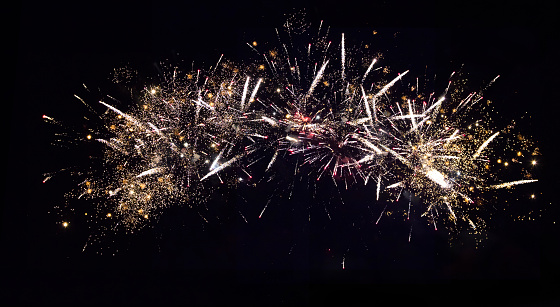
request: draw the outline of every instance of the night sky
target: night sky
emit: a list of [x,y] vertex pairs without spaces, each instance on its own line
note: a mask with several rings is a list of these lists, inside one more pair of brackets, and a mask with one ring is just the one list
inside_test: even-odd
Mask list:
[[[396,1],[262,1],[253,3],[190,1],[179,4],[165,1],[116,3],[100,1],[59,5],[48,2],[21,2],[8,11],[15,19],[4,42],[8,49],[4,103],[3,122],[4,150],[9,151],[2,167],[4,175],[1,232],[3,299],[13,304],[180,305],[310,305],[314,303],[367,304],[371,302],[540,306],[558,305],[559,214],[557,196],[557,135],[555,72],[557,36],[552,6],[479,1],[454,5],[443,1],[404,2]],[[528,205],[544,212],[538,221],[513,221],[504,210],[489,220],[488,238],[477,244],[472,236],[460,235],[450,247],[448,232],[430,229],[419,219],[410,244],[407,240],[409,225],[390,218],[376,226],[375,217],[362,205],[368,191],[355,189],[343,196],[346,204],[329,204],[333,220],[327,220],[320,205],[309,211],[308,202],[326,203],[331,196],[328,192],[314,200],[304,188],[294,190],[295,199],[269,207],[266,219],[256,219],[270,191],[245,188],[225,193],[208,205],[223,219],[203,223],[196,212],[180,205],[167,209],[153,225],[133,234],[118,233],[82,252],[89,230],[76,219],[68,229],[60,227],[60,217],[53,207],[63,202],[63,195],[70,187],[61,183],[42,184],[42,174],[79,157],[53,150],[49,144],[51,131],[41,118],[44,113],[80,122],[74,95],[85,85],[102,88],[108,95],[113,88],[108,77],[115,67],[126,65],[153,74],[161,61],[193,63],[204,69],[214,64],[221,54],[234,61],[246,60],[250,51],[245,42],[271,38],[293,8],[305,9],[309,20],[315,26],[320,20],[356,42],[371,42],[372,49],[382,51],[394,71],[412,70],[413,75],[421,75],[428,66],[433,73],[447,75],[461,67],[469,73],[470,84],[483,85],[499,74],[501,79],[486,93],[508,125],[509,120],[526,116],[526,132],[534,136],[542,155],[536,175],[540,182],[531,187],[519,187],[520,200],[511,210],[524,213]],[[237,214],[240,205],[250,220],[247,224]],[[536,200],[529,200],[526,193],[536,193]],[[239,194],[248,195],[242,206]]]

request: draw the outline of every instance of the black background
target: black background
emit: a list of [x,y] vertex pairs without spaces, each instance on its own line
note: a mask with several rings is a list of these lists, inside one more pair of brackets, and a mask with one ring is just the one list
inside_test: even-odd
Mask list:
[[[120,3],[99,2],[66,4],[20,2],[8,10],[15,19],[6,30],[5,106],[2,118],[5,149],[2,219],[2,297],[10,303],[57,304],[244,305],[254,303],[261,305],[308,305],[319,302],[343,305],[388,301],[395,303],[550,305],[559,304],[556,292],[558,272],[558,212],[554,188],[558,187],[556,153],[556,57],[555,7],[541,3],[417,1],[412,3],[396,1],[293,1],[244,3],[202,1],[178,3],[161,1]],[[477,250],[468,236],[462,246],[449,247],[445,235],[419,230],[411,244],[406,241],[407,229],[366,225],[359,229],[348,225],[355,220],[356,207],[341,208],[340,215],[321,230],[308,225],[306,210],[297,210],[306,200],[285,205],[293,210],[270,209],[268,222],[251,219],[247,225],[234,220],[201,226],[199,218],[180,208],[172,208],[156,225],[140,234],[114,237],[106,254],[82,253],[85,229],[61,230],[57,215],[48,213],[64,187],[49,189],[41,185],[42,173],[48,171],[51,152],[44,139],[43,113],[72,117],[73,96],[83,84],[104,86],[113,67],[128,63],[142,71],[153,69],[153,64],[166,59],[191,61],[208,68],[221,55],[242,60],[249,51],[245,43],[280,26],[293,8],[305,8],[310,22],[316,25],[320,20],[357,41],[368,41],[373,28],[379,32],[374,48],[389,49],[399,42],[391,59],[401,59],[390,66],[421,71],[426,64],[445,74],[465,64],[472,80],[487,82],[500,73],[500,81],[488,92],[505,118],[518,118],[526,112],[531,116],[531,130],[543,154],[537,205],[546,207],[546,217],[538,222],[515,222],[499,217],[487,240]],[[343,256],[347,269],[340,270]]]

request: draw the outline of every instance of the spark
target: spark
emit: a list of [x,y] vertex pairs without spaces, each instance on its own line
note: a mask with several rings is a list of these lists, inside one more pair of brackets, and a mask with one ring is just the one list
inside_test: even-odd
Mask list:
[[138,178],[146,176],[160,173],[164,171],[164,168],[160,167],[156,167],[145,171],[137,175],[136,178]]
[[242,155],[239,155],[231,159],[217,167],[210,171],[210,172],[200,179],[200,181],[202,181],[211,176],[228,167],[239,159]]
[[495,137],[498,136],[499,132],[496,132],[491,136],[484,142],[483,143],[477,150],[473,156],[473,158],[477,158],[481,153]]
[[248,89],[250,79],[249,75],[246,79],[245,85],[244,85],[242,97],[241,102],[241,108],[243,111]]
[[322,77],[326,67],[329,61],[325,61],[318,72],[317,73],[308,91],[307,96],[308,97],[312,94],[316,86]]
[[508,188],[512,187],[516,185],[524,184],[529,183],[536,182],[539,180],[535,179],[530,179],[532,180],[520,180],[509,182],[498,184],[492,185],[488,187],[494,189]]
[[443,174],[442,174],[438,171],[434,169],[428,169],[425,174],[429,178],[434,182],[440,185],[441,187],[446,189],[451,187],[452,186],[448,183]]
[[344,80],[345,78],[345,67],[346,57],[345,44],[344,33],[342,33],[341,46],[341,79]]
[[370,72],[377,61],[377,58],[374,58],[368,68],[364,74],[362,78],[362,83],[365,80],[367,76]]

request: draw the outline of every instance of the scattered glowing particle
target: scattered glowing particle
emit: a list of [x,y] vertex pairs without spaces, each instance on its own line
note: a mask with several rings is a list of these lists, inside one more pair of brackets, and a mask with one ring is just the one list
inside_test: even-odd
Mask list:
[[67,222],[63,222],[62,225],[64,228],[68,227],[69,225],[69,223]]
[[111,213],[107,213],[106,215],[108,218],[112,217],[112,214]]
[[500,163],[503,161],[501,159],[496,159],[498,160],[495,162]]
[[92,136],[89,134],[85,137],[89,140],[91,140]]
[[517,156],[521,156],[522,154],[519,150],[517,153]]
[[531,194],[531,198],[534,199],[535,198],[535,194]]
[[149,216],[146,214],[143,216],[145,219],[148,219]]
[[507,162],[508,161],[504,162],[504,166],[508,166],[510,164]]
[[536,165],[537,163],[537,161],[536,160],[532,160],[531,163],[532,165]]
[[153,89],[149,92],[153,95],[156,94],[156,90],[154,89]]
[[253,41],[252,44],[255,48],[257,45],[257,41]]

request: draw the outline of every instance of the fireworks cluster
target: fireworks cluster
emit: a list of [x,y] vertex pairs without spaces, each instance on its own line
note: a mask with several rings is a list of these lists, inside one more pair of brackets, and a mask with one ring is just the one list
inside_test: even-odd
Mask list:
[[[380,55],[367,53],[364,47],[348,47],[344,34],[329,42],[329,29],[320,25],[312,30],[302,25],[295,27],[289,19],[282,30],[275,30],[279,42],[272,44],[247,43],[255,57],[249,65],[236,64],[220,57],[210,69],[184,72],[174,67],[167,68],[158,84],[145,84],[135,104],[127,105],[109,96],[97,102],[88,102],[77,96],[94,114],[99,127],[78,138],[80,142],[95,142],[103,146],[103,153],[98,166],[78,172],[79,183],[68,199],[92,198],[102,216],[113,218],[133,229],[172,204],[200,204],[212,194],[214,182],[223,183],[231,188],[239,181],[252,181],[257,190],[261,181],[270,179],[279,160],[290,160],[295,170],[305,167],[305,175],[314,181],[328,180],[341,189],[353,184],[373,188],[371,202],[398,201],[405,191],[420,196],[423,215],[436,228],[438,219],[452,225],[466,225],[476,230],[483,223],[473,212],[483,204],[485,195],[493,190],[537,181],[530,176],[530,170],[537,162],[533,158],[517,180],[505,182],[498,177],[495,164],[501,162],[500,154],[493,154],[495,145],[508,137],[511,127],[496,128],[488,111],[489,101],[482,98],[483,90],[466,93],[460,73],[451,73],[446,87],[438,93],[423,93],[421,82],[408,71],[393,73],[383,64]],[[520,140],[523,145],[515,162],[522,164],[521,158],[532,154],[528,141]],[[289,193],[289,187],[280,187],[280,193]],[[52,117],[44,116],[45,121],[57,123]],[[410,202],[405,218],[410,218]],[[45,182],[53,175],[45,174]]]

